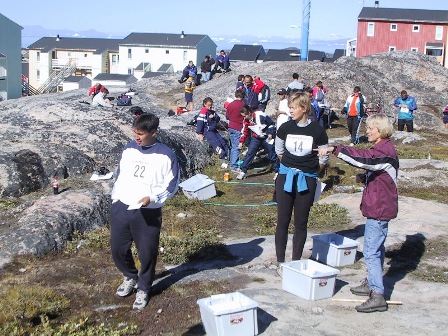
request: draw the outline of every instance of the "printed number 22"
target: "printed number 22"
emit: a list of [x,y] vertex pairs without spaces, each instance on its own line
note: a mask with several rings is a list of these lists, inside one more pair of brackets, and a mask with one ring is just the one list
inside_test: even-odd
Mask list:
[[300,142],[298,146],[298,142],[296,141],[294,142],[295,148],[295,152],[297,152],[299,150],[301,153],[303,150],[303,142]]
[[142,166],[136,165],[135,168],[134,176],[137,177],[142,177],[142,178],[144,177],[143,174],[145,170],[145,166]]

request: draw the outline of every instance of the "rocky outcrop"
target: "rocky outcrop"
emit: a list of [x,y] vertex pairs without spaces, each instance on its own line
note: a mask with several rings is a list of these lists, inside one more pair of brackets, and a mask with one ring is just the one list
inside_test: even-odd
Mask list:
[[[131,128],[133,117],[128,111],[128,107],[118,110],[95,108],[81,102],[87,99],[85,90],[76,90],[63,93],[41,95],[0,102],[0,197],[14,199],[40,190],[48,186],[53,175],[57,174],[62,178],[86,176],[102,165],[114,171],[123,147],[132,137]],[[321,79],[328,90],[328,99],[334,110],[339,111],[355,85],[360,85],[364,93],[370,101],[383,101],[386,108],[392,108],[392,102],[403,88],[415,97],[419,105],[415,123],[420,127],[441,128],[441,108],[448,103],[448,70],[442,67],[432,58],[418,53],[397,51],[358,59],[345,56],[334,63],[308,62],[288,62],[242,63],[232,64],[232,71],[226,74],[216,74],[211,81],[197,87],[194,93],[194,107],[199,108],[203,99],[208,96],[213,98],[216,110],[222,113],[225,100],[234,93],[237,74],[259,75],[272,89],[272,99],[267,108],[267,113],[273,114],[278,101],[276,91],[290,83],[292,72],[298,72],[302,81],[311,85]],[[0,248],[8,255],[19,253],[42,253],[59,249],[75,230],[83,230],[107,224],[108,195],[102,188],[91,188],[80,190],[69,190],[61,194],[21,204],[21,210],[11,215],[0,217]],[[168,117],[167,111],[183,103],[183,86],[177,83],[178,74],[166,74],[155,78],[145,79],[132,85],[137,94],[132,98],[134,104],[161,117],[159,139],[173,149],[181,163],[183,179],[201,171],[211,161],[211,151],[207,144],[196,141],[194,129],[187,125],[196,112]],[[128,88],[110,88],[112,96],[125,92]],[[25,239],[24,230],[34,234]]]

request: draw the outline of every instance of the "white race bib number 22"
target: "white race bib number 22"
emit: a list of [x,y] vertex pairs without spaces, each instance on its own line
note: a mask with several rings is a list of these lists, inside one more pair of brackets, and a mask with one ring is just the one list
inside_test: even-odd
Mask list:
[[313,139],[311,136],[301,135],[288,134],[286,138],[285,145],[286,150],[292,154],[296,156],[303,156],[308,155],[312,153],[312,149]]

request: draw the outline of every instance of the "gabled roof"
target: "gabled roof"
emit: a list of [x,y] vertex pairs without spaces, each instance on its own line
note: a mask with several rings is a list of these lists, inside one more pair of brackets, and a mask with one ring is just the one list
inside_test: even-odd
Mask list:
[[118,46],[121,39],[90,38],[83,38],[61,37],[58,42],[55,37],[44,37],[35,42],[28,47],[30,49],[36,49],[42,52],[48,52],[52,50],[62,50],[85,51],[93,51],[94,54],[99,54],[107,50],[119,52],[119,48]]
[[101,73],[99,74],[92,80],[99,81],[115,80],[120,81],[127,81],[127,79],[132,78],[136,78],[132,75],[126,74],[115,74]]
[[[75,83],[79,82],[87,77],[83,76],[69,76],[64,79],[64,82],[71,82]],[[89,80],[90,82],[90,79]]]
[[135,69],[137,71],[144,71],[146,67],[146,66],[150,64],[149,62],[143,62],[139,64]]
[[157,71],[160,72],[167,72],[172,66],[172,64],[162,64]]
[[299,48],[290,48],[286,49],[268,49],[268,50],[265,55],[263,60],[264,62],[269,61],[299,61],[301,57],[298,57],[299,52]]
[[149,46],[168,47],[166,46],[175,47],[192,48],[196,47],[199,43],[207,37],[207,35],[189,34],[183,34],[183,39],[181,34],[152,33],[131,33],[120,42],[120,45],[133,46]]
[[364,7],[361,11],[358,17],[358,21],[364,21],[368,20],[381,21],[405,22],[420,23],[448,23],[448,10],[434,10],[412,9],[390,8],[382,8]]
[[10,19],[4,15],[0,13],[0,18],[3,18],[8,21],[14,24],[20,28],[22,31],[23,27],[18,24]]
[[165,74],[164,72],[147,72],[141,77],[144,78],[151,78],[159,76]]
[[265,50],[264,50],[263,46],[259,45],[251,45],[235,44],[231,50],[229,54],[230,61],[250,61],[255,62],[259,59],[263,59],[266,54]]

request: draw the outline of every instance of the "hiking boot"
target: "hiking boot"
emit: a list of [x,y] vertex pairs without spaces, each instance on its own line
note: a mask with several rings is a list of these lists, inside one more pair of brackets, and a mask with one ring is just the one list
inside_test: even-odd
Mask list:
[[370,294],[370,288],[367,279],[365,279],[367,278],[363,279],[360,285],[355,287],[350,288],[350,290],[352,293],[352,294],[360,296],[369,296]]
[[115,294],[121,297],[125,297],[132,293],[136,287],[137,281],[133,279],[127,278],[125,277],[123,282],[122,283],[118,288]]
[[141,310],[141,309],[145,308],[149,300],[149,297],[147,293],[142,290],[138,290],[136,296],[136,298],[133,304],[133,309]]
[[246,173],[245,173],[242,171],[238,173],[237,178],[238,180],[242,180],[246,177]]
[[373,291],[371,291],[369,298],[365,302],[360,305],[356,306],[355,309],[359,312],[367,313],[374,312],[378,311],[379,312],[387,311],[388,307],[388,305],[383,295],[384,294],[377,293]]

